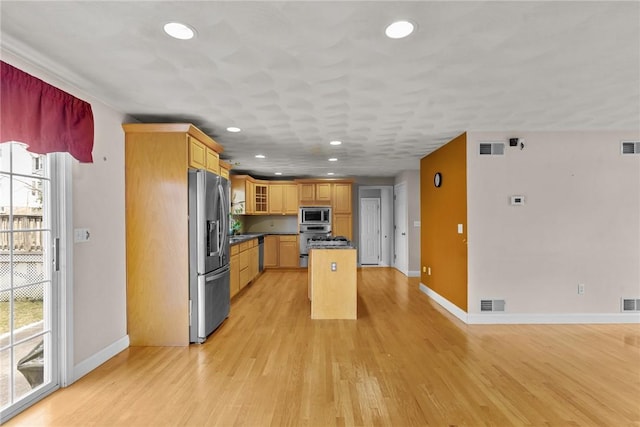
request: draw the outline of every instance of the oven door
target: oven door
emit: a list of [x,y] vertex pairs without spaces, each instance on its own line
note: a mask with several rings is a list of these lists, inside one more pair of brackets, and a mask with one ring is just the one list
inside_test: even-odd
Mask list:
[[308,267],[308,241],[315,237],[329,237],[331,233],[326,231],[307,231],[305,232],[301,232],[299,236],[299,252],[300,250],[299,259],[299,267]]

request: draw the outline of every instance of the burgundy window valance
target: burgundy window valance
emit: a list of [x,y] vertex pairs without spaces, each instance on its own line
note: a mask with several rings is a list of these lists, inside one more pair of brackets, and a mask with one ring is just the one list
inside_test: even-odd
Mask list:
[[81,162],[92,162],[92,153],[94,137],[94,125],[91,105],[55,87],[0,60],[1,73],[0,104],[0,142],[19,141],[28,145],[28,151],[40,154],[56,152],[67,152]]

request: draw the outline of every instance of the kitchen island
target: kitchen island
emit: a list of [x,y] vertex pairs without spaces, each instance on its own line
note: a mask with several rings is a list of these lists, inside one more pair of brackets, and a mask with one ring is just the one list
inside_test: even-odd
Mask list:
[[309,251],[308,280],[308,295],[311,302],[311,319],[357,319],[357,276],[356,249],[351,245],[315,247],[311,245]]

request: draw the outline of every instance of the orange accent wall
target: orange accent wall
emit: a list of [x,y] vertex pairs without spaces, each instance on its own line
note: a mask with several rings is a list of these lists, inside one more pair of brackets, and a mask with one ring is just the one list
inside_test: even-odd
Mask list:
[[[431,276],[421,270],[421,282],[461,309],[467,312],[467,193],[466,150],[467,135],[464,133],[429,155],[421,159],[420,167],[421,215],[421,266],[431,267]],[[434,185],[434,176],[436,172],[442,173],[442,185],[438,189]],[[458,224],[463,224],[463,234],[458,234]]]

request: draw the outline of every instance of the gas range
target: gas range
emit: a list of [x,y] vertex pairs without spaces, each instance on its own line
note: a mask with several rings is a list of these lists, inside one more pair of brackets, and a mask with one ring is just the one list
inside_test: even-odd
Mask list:
[[310,238],[308,242],[308,249],[317,248],[330,248],[351,247],[351,242],[344,237],[340,236],[333,237],[327,236],[315,236]]

